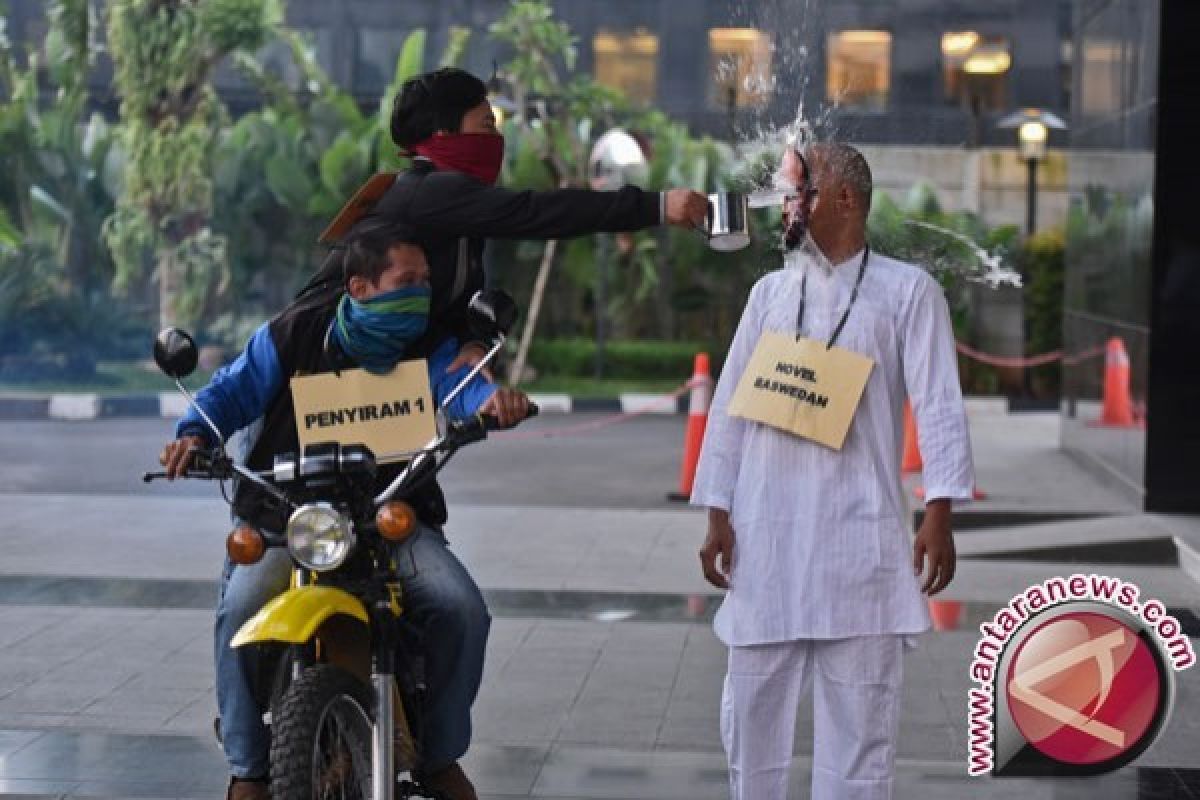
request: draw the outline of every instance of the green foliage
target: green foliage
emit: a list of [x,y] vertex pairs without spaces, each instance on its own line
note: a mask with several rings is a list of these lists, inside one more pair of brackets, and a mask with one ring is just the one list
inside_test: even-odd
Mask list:
[[95,40],[96,19],[94,10],[88,0],[55,0],[47,4],[46,10],[49,27],[45,43],[46,63],[53,80],[58,86],[72,88],[80,85],[91,63],[91,55],[99,45]]
[[127,157],[118,206],[105,228],[105,239],[118,263],[117,288],[127,288],[144,275],[148,249],[153,251],[160,291],[160,318],[163,324],[197,319],[211,291],[229,280],[225,242],[209,228],[213,207],[213,156],[217,130],[225,115],[210,83],[212,73],[219,61],[231,52],[258,50],[283,16],[277,0],[115,0],[109,5],[108,36],[114,64],[114,85],[121,99],[121,139]]
[[[285,43],[300,78],[297,88],[286,86],[249,55],[236,58],[237,65],[265,97],[264,108],[239,117],[218,139],[214,156],[215,230],[228,240],[231,281],[241,289],[223,303],[228,313],[206,318],[204,335],[231,348],[241,347],[245,333],[284,304],[314,270],[318,256],[317,237],[351,195],[375,171],[398,169],[401,163],[389,136],[390,100],[404,82],[427,69],[426,33],[418,28],[407,36],[396,62],[392,86],[381,96],[377,111],[366,115],[350,95],[336,85],[319,64],[312,43],[292,30],[279,30],[278,37]],[[461,57],[470,31],[455,28],[441,62],[454,63]]]
[[28,238],[14,247],[5,242],[17,238],[0,230],[0,380],[58,379],[85,380],[93,374],[97,360],[102,357],[142,355],[150,331],[124,308],[99,294],[85,295],[64,279],[65,271],[50,243]]
[[[618,340],[607,342],[605,348],[605,377],[615,380],[653,380],[673,375],[678,376],[681,383],[691,377],[695,353],[703,351],[710,352],[714,351],[714,342],[700,342],[648,340]],[[536,369],[540,377],[590,377],[595,373],[596,343],[589,339],[569,338],[565,339],[547,339],[535,342],[530,349],[530,362]]]
[[[1053,228],[1036,234],[1025,242],[1020,252],[1020,261],[1026,280],[1024,299],[1027,355],[1033,355],[1053,351],[1062,347],[1065,258],[1065,231],[1061,228]],[[1058,394],[1060,379],[1060,366],[1056,364],[1036,368],[1032,376],[1033,387],[1038,394],[1053,396]]]
[[[901,205],[883,192],[875,192],[868,222],[868,240],[874,249],[889,256],[920,265],[937,278],[945,290],[956,337],[959,341],[972,342],[975,332],[972,328],[969,283],[986,282],[985,277],[996,274],[996,269],[987,261],[996,260],[1002,269],[1010,271],[1019,264],[1019,231],[1013,226],[989,227],[973,212],[943,212],[931,186],[919,182],[910,189]],[[1000,379],[994,367],[963,359],[959,366],[962,383],[969,392],[989,394],[999,391]]]
[[[1072,263],[1079,265],[1078,278],[1065,288],[1067,305],[1074,308],[1085,308],[1093,313],[1121,317],[1127,308],[1148,308],[1149,283],[1153,228],[1153,200],[1149,194],[1134,198],[1090,186],[1084,193],[1082,202],[1071,207],[1067,217],[1066,248]],[[1130,304],[1130,297],[1139,299]]]
[[868,238],[873,248],[890,256],[922,265],[938,278],[952,295],[961,295],[966,282],[981,279],[990,272],[983,255],[998,259],[1001,264],[1012,264],[1018,243],[1019,233],[1013,225],[990,228],[975,214],[968,212],[943,212],[929,184],[919,183],[911,188],[902,206],[886,194],[877,190],[873,198],[868,224]]
[[[518,113],[505,125],[508,144],[504,185],[524,189],[588,186],[588,157],[597,137],[617,125],[636,133],[648,150],[649,168],[644,188],[652,190],[684,186],[712,192],[729,184],[728,171],[736,156],[730,147],[709,138],[694,139],[685,127],[660,112],[635,108],[617,91],[583,75],[566,79],[574,65],[576,40],[566,25],[556,20],[548,3],[538,0],[517,0],[492,28],[493,36],[508,45],[514,55],[501,72],[511,82]],[[579,332],[581,315],[561,312],[561,299],[570,297],[570,308],[579,308],[588,326],[595,325],[594,296],[599,258],[610,258],[608,316],[618,336],[677,336],[681,324],[703,333],[731,333],[745,292],[773,245],[769,235],[756,242],[754,250],[731,257],[712,252],[696,233],[673,228],[642,232],[617,239],[601,253],[596,237],[559,247],[560,280],[551,279],[550,292],[557,301],[546,309],[546,329]],[[528,275],[541,260],[541,248],[504,244],[496,250],[511,285],[529,285]]]
[[[504,69],[524,93],[551,96],[559,94],[563,88],[563,82],[559,74],[559,68],[565,68],[568,73],[574,70],[577,54],[577,40],[567,25],[554,19],[552,6],[542,0],[514,0],[503,17],[491,26],[491,36],[510,45],[515,55]],[[586,87],[586,83],[581,83],[580,87]]]
[[0,252],[13,251],[18,247],[21,239],[20,233],[9,217],[7,212],[2,208],[0,208]]
[[223,54],[238,51],[256,51],[264,45],[283,20],[283,9],[278,0],[205,0],[200,5],[199,24],[205,38],[214,52]]
[[39,60],[31,53],[28,67],[20,68],[6,41],[0,41],[0,182],[0,371],[8,375],[87,375],[99,356],[119,351],[126,345],[125,332],[137,327],[127,306],[113,302],[106,291],[113,274],[112,263],[100,242],[101,225],[114,206],[106,179],[119,156],[114,152],[112,131],[99,115],[85,115],[86,97],[83,79],[96,49],[90,47],[94,27],[88,4],[74,0],[62,0],[46,6],[50,29],[45,43],[52,63],[46,73],[54,99],[46,101],[38,90]]

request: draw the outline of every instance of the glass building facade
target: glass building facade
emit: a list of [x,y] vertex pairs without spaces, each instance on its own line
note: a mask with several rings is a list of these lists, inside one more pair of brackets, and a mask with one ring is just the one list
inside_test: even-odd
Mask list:
[[1194,143],[1200,136],[1199,66],[1194,53],[1194,32],[1200,29],[1200,4],[1167,0],[1080,0],[1075,11],[1076,76],[1073,92],[1070,166],[1072,199],[1068,224],[1064,340],[1068,358],[1064,368],[1063,447],[1141,498],[1147,511],[1200,513],[1200,315],[1200,228],[1194,220],[1194,193],[1200,181]]
[[1144,491],[1154,200],[1155,136],[1158,65],[1159,3],[1155,0],[1081,0],[1076,9],[1075,42],[1076,68],[1071,125],[1070,190],[1067,245],[1068,268],[1064,286],[1064,344],[1068,356],[1064,368],[1063,445],[1137,494]]
[[[553,0],[554,12],[577,36],[577,69],[687,123],[696,132],[723,137],[790,122],[802,107],[808,116],[828,119],[843,135],[865,144],[1010,145],[1010,133],[996,130],[993,123],[1015,106],[1038,106],[1065,116],[1070,100],[1072,0],[605,0]],[[512,55],[486,33],[508,6],[508,0],[441,0],[437,2],[397,2],[393,0],[287,0],[287,22],[314,42],[320,63],[337,84],[349,88],[365,108],[375,108],[392,77],[404,36],[417,28],[427,31],[427,63],[436,63],[457,26],[472,31],[462,65],[484,78]],[[42,0],[7,0],[10,38],[38,46],[46,31]],[[234,113],[256,105],[258,97],[234,69],[221,68],[217,86]],[[109,85],[112,72],[103,58],[93,78],[93,96],[103,109],[116,111]],[[285,80],[291,78],[283,51],[263,53]],[[90,0],[101,9],[105,0]]]

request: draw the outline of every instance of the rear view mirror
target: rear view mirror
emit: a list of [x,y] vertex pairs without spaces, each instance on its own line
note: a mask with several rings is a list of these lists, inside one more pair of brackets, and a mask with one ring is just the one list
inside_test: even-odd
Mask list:
[[177,327],[164,328],[156,337],[154,344],[154,359],[160,370],[173,379],[179,380],[191,374],[197,366],[198,352],[194,341],[188,333]]
[[488,289],[477,292],[471,299],[468,310],[468,325],[473,335],[483,340],[491,340],[500,335],[507,335],[515,323],[518,315],[518,307],[511,296],[499,289]]

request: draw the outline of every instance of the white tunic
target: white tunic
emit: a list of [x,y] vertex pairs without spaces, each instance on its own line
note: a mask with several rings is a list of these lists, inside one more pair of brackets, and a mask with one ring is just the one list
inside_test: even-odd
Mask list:
[[939,283],[917,266],[871,253],[859,293],[837,345],[870,357],[876,363],[840,453],[768,426],[730,416],[725,412],[762,331],[795,333],[803,272],[808,272],[804,335],[826,342],[847,305],[862,256],[861,252],[833,269],[822,257],[792,252],[784,269],[763,276],[753,287],[716,388],[691,499],[693,505],[729,510],[736,539],[731,584],[713,625],[720,640],[732,647],[813,638],[836,638],[883,633],[910,634],[929,629],[928,610],[912,567],[911,526],[900,477],[904,400],[911,398],[918,430],[926,498],[970,499],[975,484],[949,311]]

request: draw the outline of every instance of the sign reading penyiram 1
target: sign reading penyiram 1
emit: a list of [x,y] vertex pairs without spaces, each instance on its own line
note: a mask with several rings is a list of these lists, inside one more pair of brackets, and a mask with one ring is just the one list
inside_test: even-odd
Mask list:
[[772,426],[837,450],[841,449],[874,364],[872,360],[860,354],[838,347],[827,348],[824,343],[784,334],[767,332],[762,335],[739,382],[729,408],[729,414]]
[[424,447],[437,434],[427,364],[423,359],[399,363],[390,373],[378,375],[359,369],[291,378],[296,424],[301,448],[316,442],[336,441],[342,444],[364,444],[371,448],[380,462],[395,460],[395,456]]

